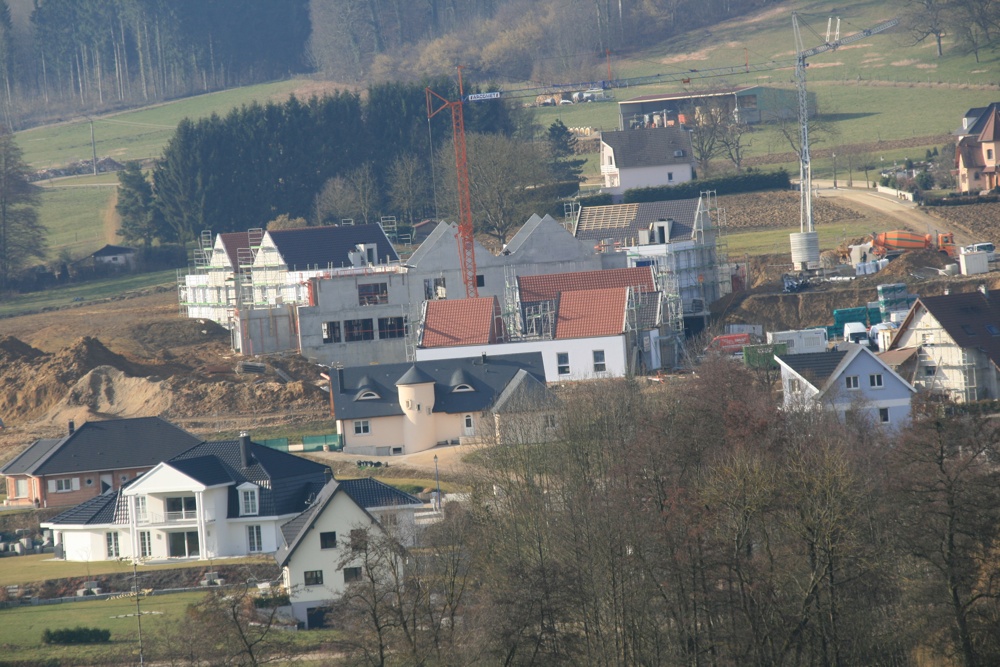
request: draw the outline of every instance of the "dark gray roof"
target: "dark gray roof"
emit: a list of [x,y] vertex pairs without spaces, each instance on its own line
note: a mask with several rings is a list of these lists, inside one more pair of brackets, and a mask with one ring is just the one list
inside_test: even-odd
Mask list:
[[985,107],[970,108],[964,115],[963,118],[968,117],[976,117],[975,122],[967,129],[958,128],[953,134],[960,135],[969,135],[978,136],[982,131],[986,123],[992,114],[994,110],[1000,111],[1000,102],[994,102]]
[[833,351],[801,354],[777,355],[778,359],[802,377],[808,381],[817,389],[821,389],[848,353],[848,350],[837,350]]
[[4,475],[29,474],[34,476],[101,470],[150,467],[173,457],[199,443],[200,439],[158,417],[140,418],[87,422],[78,427],[74,433],[57,440],[39,440],[0,470]]
[[[611,148],[614,153],[615,166],[620,169],[662,166],[677,164],[692,164],[692,150],[690,136],[687,132],[677,127],[664,127],[609,131],[602,132],[601,140]],[[683,152],[682,156],[674,156],[677,151]]]
[[355,249],[357,244],[372,243],[376,244],[376,264],[400,261],[398,255],[379,224],[369,225],[312,227],[298,229],[267,231],[289,270],[303,270],[316,267],[322,268],[351,266],[349,252]]
[[385,507],[409,505],[423,505],[422,501],[389,485],[370,477],[354,479],[340,480],[339,485],[359,506],[365,509],[380,507]]
[[286,565],[296,549],[315,521],[322,513],[335,495],[339,492],[344,492],[353,502],[366,511],[371,508],[423,504],[420,500],[412,496],[372,478],[362,478],[350,480],[331,480],[318,493],[308,508],[281,526],[281,530],[284,544],[274,555],[276,562],[282,567]]
[[581,210],[575,232],[578,239],[583,240],[601,241],[608,239],[627,245],[638,244],[639,230],[649,230],[654,222],[662,220],[673,220],[670,230],[670,241],[686,240],[690,239],[700,199],[692,199],[585,207]]
[[233,479],[221,461],[216,456],[201,456],[187,459],[173,460],[167,464],[182,473],[208,487],[232,483]]
[[988,298],[979,291],[919,298],[916,305],[911,309],[899,330],[901,331],[909,327],[920,304],[935,318],[960,348],[974,348],[982,350],[996,366],[1000,367],[1000,335],[994,335],[987,328],[987,324],[997,330],[1000,326],[1000,293],[995,292]]
[[65,511],[61,513],[44,523],[77,525],[99,525],[115,523],[116,508],[120,495],[120,490],[115,491],[92,498],[79,505]]
[[[188,470],[204,467],[206,479],[221,483],[223,472],[233,482],[229,492],[229,517],[239,516],[238,496],[236,487],[246,482],[251,482],[259,486],[259,513],[263,516],[285,515],[301,511],[309,497],[315,495],[327,480],[327,466],[287,453],[265,447],[251,441],[246,448],[249,458],[249,467],[242,464],[240,440],[201,443],[166,463],[179,470],[183,467]],[[216,463],[209,463],[203,459],[214,459]]]
[[493,413],[504,414],[522,412],[529,409],[541,409],[554,406],[556,398],[544,383],[522,369],[515,376],[497,399],[492,408]]
[[405,385],[422,384],[434,382],[434,378],[429,375],[415,364],[414,363],[396,382],[396,386]]
[[93,253],[91,257],[99,257],[114,256],[126,254],[134,254],[136,250],[130,247],[117,246],[108,244]]
[[[541,352],[529,353],[489,356],[484,365],[482,357],[436,360],[346,368],[333,376],[338,379],[334,393],[334,406],[337,419],[361,419],[404,414],[400,405],[396,383],[414,366],[434,381],[435,402],[434,411],[452,414],[478,412],[488,409],[522,368],[544,384],[545,378]],[[374,378],[385,390],[378,399],[357,400],[359,380],[366,375]],[[457,384],[469,384],[475,391],[454,392],[453,379],[459,369],[465,372],[465,381]]]

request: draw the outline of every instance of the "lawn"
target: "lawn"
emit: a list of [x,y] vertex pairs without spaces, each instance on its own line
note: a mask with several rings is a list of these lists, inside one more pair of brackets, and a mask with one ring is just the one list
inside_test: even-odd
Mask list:
[[47,238],[49,246],[48,257],[53,260],[67,251],[74,260],[84,257],[109,243],[121,243],[114,234],[115,226],[109,218],[113,213],[115,190],[112,184],[96,186],[50,186],[42,189],[40,198],[41,202],[38,212],[40,221],[47,230]]
[[[245,87],[186,98],[138,110],[94,117],[95,144],[98,157],[110,156],[119,161],[158,157],[180,120],[184,118],[201,118],[216,113],[222,116],[235,107],[252,102],[285,97],[301,85],[303,80],[294,79]],[[24,152],[24,160],[37,169],[64,165],[80,160],[92,159],[90,122],[82,117],[77,120],[23,131],[16,134],[18,142]]]
[[[740,261],[744,255],[752,256],[776,253],[790,253],[790,234],[799,231],[798,221],[786,229],[776,229],[734,233],[727,234],[726,239],[728,245],[727,250],[731,261]],[[859,237],[872,233],[871,222],[866,220],[826,225],[815,225],[819,236],[819,246],[821,250],[833,250],[847,239]]]
[[153,273],[130,275],[123,277],[63,286],[43,291],[22,294],[0,301],[0,317],[4,317],[41,311],[46,308],[64,307],[76,303],[106,298],[130,291],[159,285],[174,284],[176,280],[176,270],[167,270]]

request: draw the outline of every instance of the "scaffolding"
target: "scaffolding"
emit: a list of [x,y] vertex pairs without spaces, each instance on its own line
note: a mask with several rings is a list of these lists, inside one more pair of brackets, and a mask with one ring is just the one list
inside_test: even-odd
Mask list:
[[523,334],[520,304],[519,286],[515,266],[507,263],[504,267],[505,282],[504,299],[502,314],[506,333],[509,340],[519,340]]
[[[943,359],[948,355],[933,356],[924,344],[919,347],[917,368],[918,374],[922,369],[933,368],[935,372],[930,376],[918,376],[914,381],[930,392],[945,393],[958,402],[973,402],[979,400],[979,387],[976,361],[969,350],[955,346],[939,344],[933,348],[943,352],[942,348],[951,348],[947,351],[959,354],[958,363],[948,363]],[[944,340],[948,333],[942,328],[922,329],[921,334],[931,333],[935,340]]]

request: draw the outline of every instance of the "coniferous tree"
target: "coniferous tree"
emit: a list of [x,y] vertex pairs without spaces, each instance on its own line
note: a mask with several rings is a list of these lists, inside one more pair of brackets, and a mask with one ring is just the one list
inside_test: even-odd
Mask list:
[[130,160],[118,174],[119,183],[116,210],[121,218],[121,226],[118,233],[126,243],[140,243],[146,248],[151,247],[154,240],[164,235],[162,215],[154,203],[152,186],[143,173],[138,162]]
[[39,203],[38,188],[28,181],[30,169],[23,159],[21,150],[10,134],[0,134],[0,290],[9,288],[18,271],[28,265],[31,260],[45,258],[46,242],[45,230],[38,220],[36,208]]
[[574,133],[569,130],[561,120],[557,119],[548,128],[546,138],[549,148],[553,175],[560,181],[579,181],[586,161],[576,157],[576,150],[578,141]]

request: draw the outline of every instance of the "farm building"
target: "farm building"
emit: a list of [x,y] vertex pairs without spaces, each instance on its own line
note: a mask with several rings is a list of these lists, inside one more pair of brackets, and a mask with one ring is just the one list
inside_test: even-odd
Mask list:
[[[674,124],[682,125],[693,120],[688,115],[702,113],[705,108],[720,108],[741,122],[752,124],[756,123],[797,118],[798,106],[796,91],[755,85],[674,93],[665,93],[642,96],[619,102],[620,130],[642,127],[667,126]],[[815,113],[816,103],[815,93],[809,93],[808,105],[811,113]]]

